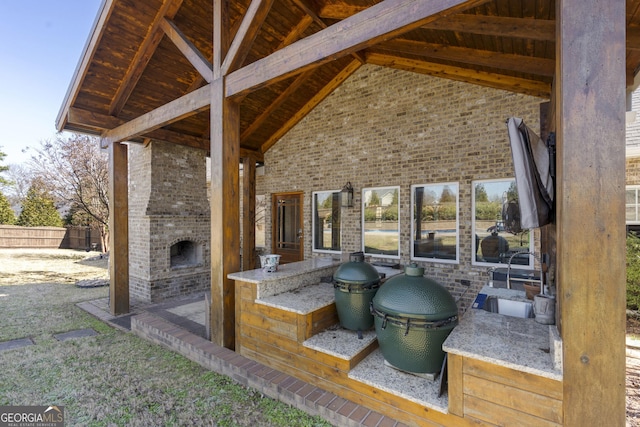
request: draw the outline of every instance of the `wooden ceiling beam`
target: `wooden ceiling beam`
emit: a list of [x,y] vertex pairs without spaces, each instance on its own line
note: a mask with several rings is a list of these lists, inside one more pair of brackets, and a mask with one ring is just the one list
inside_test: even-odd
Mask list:
[[[307,0],[291,0],[305,13],[305,17],[311,18],[311,22],[314,22],[323,29],[330,27],[317,13],[315,8],[308,4]],[[358,52],[355,52],[351,54],[354,58],[358,60],[363,64],[365,63],[364,57]],[[293,39],[290,43],[287,43],[287,45],[294,41]]]
[[542,41],[555,42],[555,20],[547,20],[528,18],[521,18],[481,15],[460,14],[456,14],[424,25],[422,28],[427,29],[471,33],[490,36],[519,38]]
[[297,112],[261,146],[261,152],[264,153],[270,148],[320,103],[345,81],[345,80],[361,67],[361,62],[357,60],[352,60],[343,70],[318,92]]
[[469,83],[543,98],[547,99],[550,97],[551,83],[540,81],[524,79],[495,73],[491,73],[465,68],[433,63],[387,54],[376,53],[375,52],[366,54],[367,63],[393,68]]
[[221,71],[222,75],[227,75],[230,71],[234,71],[241,66],[249,52],[251,47],[267,16],[273,3],[273,0],[252,0],[232,41],[228,51],[222,64]]
[[210,84],[213,80],[213,67],[205,55],[201,53],[198,49],[171,20],[164,18],[160,20],[160,26],[164,32],[168,37],[203,78]]
[[539,75],[547,77],[553,77],[555,70],[555,60],[543,58],[511,54],[506,54],[498,52],[419,42],[405,39],[396,39],[373,46],[370,50],[377,52],[383,51],[392,54],[407,54],[421,57],[427,59],[435,59],[451,61],[469,65],[487,67],[509,71]]
[[[460,13],[447,16],[421,26],[425,29],[470,33],[493,36],[511,37],[555,42],[555,21],[529,18],[521,18],[468,14]],[[319,16],[328,19],[342,20],[366,9],[366,7],[343,4],[327,4],[319,10]]]
[[121,112],[128,100],[160,42],[164,34],[159,25],[165,17],[171,19],[175,16],[182,5],[183,0],[165,0],[155,17],[145,38],[137,52],[118,89],[109,107],[109,114],[117,116]]
[[[78,128],[86,129],[90,129],[94,132],[98,132],[101,134],[110,129],[126,124],[126,120],[107,115],[102,115],[88,110],[72,107],[69,111],[69,122],[73,124]],[[196,137],[176,132],[166,129],[157,129],[139,136],[145,139],[159,140],[175,144],[188,146],[208,150],[209,141],[208,139]]]
[[[74,126],[79,132],[101,134],[107,130],[117,127],[126,123],[126,121],[112,116],[100,114],[87,110],[82,109],[75,107],[70,108],[68,117],[70,125]],[[210,142],[209,138],[194,136],[166,129],[161,128],[141,135],[143,145],[149,139],[162,141],[185,146],[202,149],[209,153],[210,147]],[[262,153],[258,151],[244,148],[240,148],[240,158],[252,156],[263,163],[264,157]]]
[[147,133],[167,125],[181,120],[209,108],[211,101],[211,88],[209,84],[149,112],[115,128],[106,131],[102,136],[103,146],[107,146],[112,143],[125,141]]
[[437,18],[444,13],[456,13],[489,1],[487,0],[434,0],[430,1],[400,0],[385,0],[355,15],[273,53],[228,75],[226,81],[226,97],[242,95],[270,84],[360,50],[419,27]]
[[636,51],[640,50],[640,28],[636,27],[627,27],[626,40],[626,47],[628,50],[632,50]]

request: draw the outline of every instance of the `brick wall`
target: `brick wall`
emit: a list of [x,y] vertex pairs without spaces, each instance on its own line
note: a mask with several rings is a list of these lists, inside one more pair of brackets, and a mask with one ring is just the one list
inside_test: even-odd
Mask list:
[[626,160],[626,185],[640,185],[640,157],[628,157]]
[[626,127],[626,143],[628,147],[640,147],[640,90],[635,90],[631,96],[631,111],[636,112],[635,122],[629,123]]
[[[205,152],[197,149],[156,141],[145,147],[133,144],[129,146],[129,236],[130,291],[131,295],[144,301],[158,301],[174,296],[207,290],[210,285],[210,217],[206,186]],[[198,263],[187,266],[171,266],[170,250],[172,245],[183,240],[193,241],[199,249]]]
[[[265,174],[257,179],[257,194],[265,194],[268,200],[273,192],[304,191],[304,210],[305,258],[311,257],[311,195],[313,191],[339,190],[349,180],[355,188],[355,207],[342,209],[342,245],[344,253],[361,250],[361,191],[363,187],[400,186],[401,264],[410,263],[410,185],[457,181],[460,187],[460,263],[456,265],[432,263],[421,263],[430,275],[449,287],[456,297],[468,289],[460,284],[461,279],[471,280],[472,287],[461,301],[461,310],[468,306],[470,299],[487,279],[487,268],[472,267],[471,180],[514,177],[505,121],[510,116],[522,117],[533,130],[539,130],[539,105],[542,99],[396,70],[366,65],[351,77],[265,154]],[[266,246],[271,247],[270,227],[267,227]],[[267,208],[267,224],[271,224],[271,211]]]

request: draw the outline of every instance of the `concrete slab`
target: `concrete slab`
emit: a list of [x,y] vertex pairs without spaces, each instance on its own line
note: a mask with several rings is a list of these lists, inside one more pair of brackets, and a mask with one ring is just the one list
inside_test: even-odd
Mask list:
[[206,308],[204,299],[199,301],[182,305],[172,308],[166,310],[178,316],[186,318],[194,322],[204,326],[205,324],[205,314]]
[[90,328],[86,328],[84,329],[74,330],[67,332],[53,335],[56,340],[61,341],[65,341],[70,339],[74,339],[91,336],[94,336],[98,334],[94,329]]
[[4,351],[9,350],[16,349],[32,345],[34,345],[33,339],[29,338],[23,338],[2,342],[0,342],[0,351]]

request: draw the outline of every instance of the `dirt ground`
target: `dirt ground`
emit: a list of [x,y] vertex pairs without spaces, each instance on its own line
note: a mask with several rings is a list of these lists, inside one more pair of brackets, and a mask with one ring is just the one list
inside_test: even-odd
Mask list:
[[[88,254],[83,252],[64,250],[12,250],[2,249],[0,267],[0,285],[7,285],[18,280],[22,282],[42,282],[75,283],[89,279],[94,280],[104,280],[108,278],[107,267],[108,260],[97,253]],[[628,427],[640,427],[640,317],[627,316],[627,337],[631,339],[631,345],[627,345],[626,382],[626,418]],[[66,268],[60,269],[61,261]],[[76,262],[69,264],[70,258]]]
[[627,411],[626,415],[627,421],[627,426],[640,426],[640,319],[627,316],[627,337],[639,337],[635,344],[628,347],[627,351],[626,376],[626,403]]

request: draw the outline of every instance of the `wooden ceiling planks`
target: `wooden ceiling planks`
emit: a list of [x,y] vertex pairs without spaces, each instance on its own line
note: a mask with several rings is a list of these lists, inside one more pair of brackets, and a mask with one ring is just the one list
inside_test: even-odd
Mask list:
[[[366,44],[349,52],[351,56],[326,62],[301,77],[306,68],[295,70],[282,79],[268,80],[245,92],[240,108],[241,145],[244,149],[263,150],[274,143],[272,139],[297,120],[331,84],[347,67],[354,68],[353,58],[375,64],[540,96],[548,96],[555,66],[555,0],[489,0],[457,13],[444,13],[442,17],[377,45]],[[165,35],[155,36],[159,18],[167,16],[190,43],[208,60],[212,61],[213,9],[211,0],[113,0],[101,37],[95,37],[93,56],[74,85],[74,91],[67,106],[97,113],[91,124],[75,123],[65,119],[61,127],[97,132],[103,122],[105,131],[113,126],[112,117],[120,122],[134,119],[203,86],[205,81],[195,68]],[[252,42],[244,43],[238,55],[247,55],[241,65],[246,67],[261,60],[261,67],[252,69],[262,73],[262,65],[270,66],[265,58],[340,21],[379,4],[382,0],[275,0]],[[640,64],[640,0],[627,0],[628,45],[627,56],[627,72],[632,81]],[[177,135],[184,132],[190,145],[208,138],[209,118],[208,112],[201,112],[165,126],[163,137],[178,140]],[[230,0],[228,12],[233,34],[237,33],[251,0]]]

